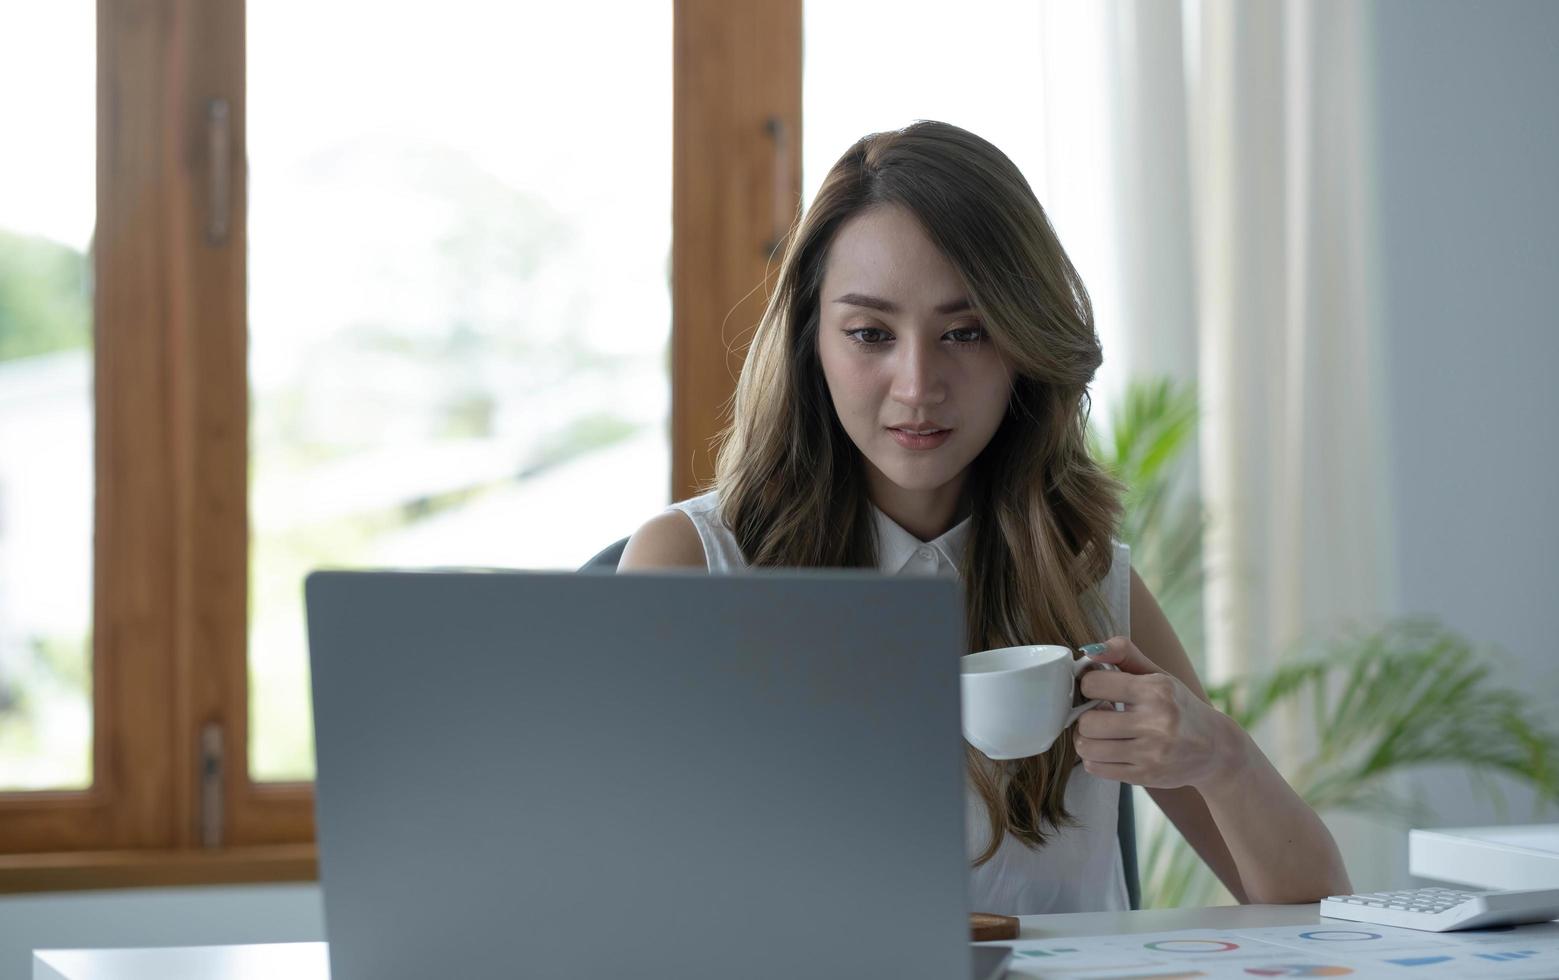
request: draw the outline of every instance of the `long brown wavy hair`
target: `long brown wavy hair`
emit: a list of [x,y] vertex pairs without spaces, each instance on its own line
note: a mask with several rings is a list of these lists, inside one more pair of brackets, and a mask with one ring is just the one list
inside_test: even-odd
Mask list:
[[[1034,643],[1059,643],[1073,648],[1100,639],[1097,628],[1115,629],[1094,588],[1110,569],[1122,489],[1089,457],[1085,444],[1089,384],[1102,359],[1087,292],[1023,175],[999,149],[974,134],[943,122],[921,121],[900,130],[870,134],[855,143],[830,169],[812,205],[788,234],[776,285],[751,340],[717,456],[716,479],[723,516],[752,566],[876,567],[877,553],[861,456],[835,415],[818,355],[821,286],[830,245],[846,220],[871,208],[893,204],[907,209],[960,274],[991,338],[1016,372],[1009,408],[991,441],[972,463],[967,486],[972,528],[962,566],[968,651]],[[969,775],[990,816],[990,842],[973,866],[989,861],[1007,833],[1037,849],[1054,829],[1075,820],[1064,808],[1065,783],[1078,760],[1069,730],[1042,755],[996,764],[966,743]]]

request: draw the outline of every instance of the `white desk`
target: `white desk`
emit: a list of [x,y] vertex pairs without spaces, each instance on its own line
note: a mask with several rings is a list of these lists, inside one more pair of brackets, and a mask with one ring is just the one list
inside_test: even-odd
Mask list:
[[34,951],[32,980],[267,980],[272,977],[293,980],[329,980],[327,946],[323,942],[301,943],[124,949]]
[[[38,951],[34,953],[33,980],[259,980],[286,976],[289,980],[329,980],[326,943],[306,943],[176,948]],[[1153,932],[1203,927],[1238,928],[1320,923],[1316,904],[1304,905],[1260,905],[1207,908],[1029,916],[1020,918],[1022,939],[1064,938],[1073,936]]]

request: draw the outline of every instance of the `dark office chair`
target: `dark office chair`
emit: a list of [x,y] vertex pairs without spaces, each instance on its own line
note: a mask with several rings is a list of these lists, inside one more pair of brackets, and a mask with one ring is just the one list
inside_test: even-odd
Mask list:
[[[1117,830],[1130,906],[1133,910],[1141,908],[1140,884],[1135,835],[1133,792],[1131,784],[1121,783],[1120,790]],[[615,570],[627,543],[628,538],[623,538],[599,552],[582,566],[581,571],[602,571]]]

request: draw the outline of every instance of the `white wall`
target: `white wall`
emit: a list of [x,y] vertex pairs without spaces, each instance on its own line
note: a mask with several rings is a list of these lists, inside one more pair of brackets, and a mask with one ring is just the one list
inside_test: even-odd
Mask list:
[[[1505,674],[1551,705],[1559,703],[1559,515],[1559,222],[1559,5],[1545,0],[1477,4],[1439,0],[1376,0],[1375,15],[1378,150],[1393,490],[1400,611],[1433,613],[1474,640],[1498,644],[1519,663]],[[1529,821],[1534,817],[1532,793],[1512,792],[1505,814],[1472,792],[1465,776],[1440,774],[1417,779],[1443,826]]]
[[316,941],[324,938],[322,900],[317,884],[291,884],[236,887],[157,889],[0,896],[0,980],[30,980],[33,948],[88,948]]

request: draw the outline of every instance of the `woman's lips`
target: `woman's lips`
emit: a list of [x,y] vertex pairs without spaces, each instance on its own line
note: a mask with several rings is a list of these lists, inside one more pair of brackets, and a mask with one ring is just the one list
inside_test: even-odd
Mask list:
[[897,443],[907,449],[914,450],[928,450],[939,446],[949,438],[953,430],[947,429],[922,434],[895,428],[889,428],[888,430]]

